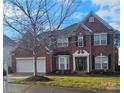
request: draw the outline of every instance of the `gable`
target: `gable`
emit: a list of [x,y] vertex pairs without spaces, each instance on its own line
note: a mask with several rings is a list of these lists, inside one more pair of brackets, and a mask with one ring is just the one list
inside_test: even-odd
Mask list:
[[[105,33],[103,32],[107,32],[111,33],[112,31],[113,30],[114,30],[110,25],[97,15],[95,13],[91,12],[85,17],[85,19],[81,22],[84,24],[94,32],[92,33],[97,33],[98,31],[98,33],[100,32]],[[90,22],[91,20],[89,19],[94,18],[94,21],[93,19],[94,22]]]

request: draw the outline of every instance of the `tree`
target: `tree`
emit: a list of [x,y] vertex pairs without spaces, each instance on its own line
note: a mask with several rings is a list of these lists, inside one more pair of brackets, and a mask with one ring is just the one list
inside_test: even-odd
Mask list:
[[[47,26],[47,30],[52,31],[58,30],[71,15],[75,12],[77,8],[80,4],[80,1],[74,0],[4,0],[4,6],[5,4],[4,11],[4,26],[7,27],[11,28],[15,31],[19,33],[21,36],[20,42],[26,43],[27,45],[21,47],[27,48],[31,48],[33,52],[34,56],[35,70],[34,75],[37,76],[37,59],[39,52],[38,52],[41,47],[41,43],[39,39],[38,38],[39,34],[41,34],[45,29]],[[10,13],[6,12],[9,11]]]

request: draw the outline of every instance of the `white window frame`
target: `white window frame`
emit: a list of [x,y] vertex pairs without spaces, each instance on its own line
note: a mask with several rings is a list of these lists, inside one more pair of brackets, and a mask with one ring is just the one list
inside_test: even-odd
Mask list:
[[[95,67],[96,71],[98,69],[104,69],[103,67],[103,63],[107,63],[107,68],[106,69],[108,69],[108,56],[104,56],[100,55],[102,56],[96,56],[95,59]],[[103,62],[103,58],[106,57],[107,58],[107,62]],[[96,68],[96,64],[99,63],[100,64],[100,68]],[[100,58],[100,62],[96,62],[97,58]]]
[[[58,69],[61,70],[66,70],[70,68],[69,59],[69,55],[58,55]],[[64,69],[61,68],[61,64],[64,64]],[[61,60],[62,57],[64,60],[64,62],[59,61]]]
[[68,47],[69,46],[69,42],[68,38],[63,38],[65,37],[61,38],[58,38],[57,41],[57,47]]
[[[95,45],[107,45],[107,34],[108,33],[95,33],[93,38],[94,38],[94,42],[93,40],[94,44]],[[104,39],[103,39],[102,35],[106,35],[106,38]],[[106,41],[105,44],[102,43],[102,40],[104,40]],[[96,38],[95,40],[95,36],[98,36],[98,40]],[[95,41],[97,41],[100,43],[96,44],[96,43]]]
[[[78,44],[78,47],[83,47],[84,45],[84,37],[82,36],[78,36],[78,42],[77,40]],[[82,42],[82,45],[80,46],[79,42],[81,38]]]

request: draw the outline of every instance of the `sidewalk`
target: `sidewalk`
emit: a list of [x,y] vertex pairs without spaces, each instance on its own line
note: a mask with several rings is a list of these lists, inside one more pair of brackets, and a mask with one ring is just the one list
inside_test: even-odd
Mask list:
[[[8,83],[8,92],[11,92],[22,93],[22,91],[25,91],[23,90],[30,88],[28,87],[32,87],[30,85],[26,85],[18,84],[14,84]],[[5,90],[5,84],[3,84],[3,90]]]
[[58,87],[48,86],[34,86],[30,85],[18,84],[13,84],[10,83],[8,84],[9,86],[8,85],[9,89],[8,87],[9,92],[24,93],[121,93],[118,91],[113,91],[99,90],[89,90],[83,89],[69,88]]

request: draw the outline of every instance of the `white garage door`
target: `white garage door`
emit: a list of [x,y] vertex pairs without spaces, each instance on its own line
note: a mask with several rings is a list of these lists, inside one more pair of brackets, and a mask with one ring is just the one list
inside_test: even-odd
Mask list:
[[[16,58],[16,70],[19,74],[20,71],[21,73],[26,72],[24,73],[34,72],[34,59],[32,58]],[[45,58],[46,57],[38,57],[37,62],[37,71],[40,73],[45,73],[46,71]]]

